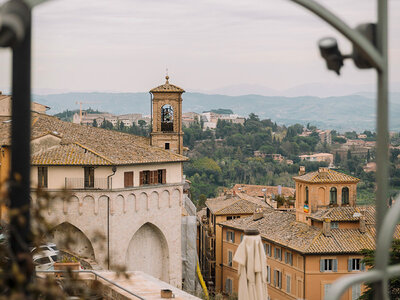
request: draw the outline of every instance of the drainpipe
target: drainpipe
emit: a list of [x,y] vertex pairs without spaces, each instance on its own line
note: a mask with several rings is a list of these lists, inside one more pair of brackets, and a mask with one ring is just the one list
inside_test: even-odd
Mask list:
[[111,185],[111,189],[112,189],[112,184],[110,185],[110,177],[114,176],[116,172],[117,168],[116,166],[112,166],[112,171],[113,173],[107,176],[107,190],[108,188],[109,190]]
[[[107,200],[107,268],[109,271],[110,267],[110,225],[110,197],[108,197]],[[115,175],[117,168],[116,166],[112,166],[112,171],[113,173],[107,176],[107,188],[110,189],[110,183],[109,181],[111,177]],[[112,184],[111,187],[112,189]]]
[[150,111],[151,119],[150,130],[151,128],[150,135],[150,145],[152,145],[152,138],[151,134],[153,131],[153,113],[152,109],[153,99],[153,94],[150,92],[149,91],[150,97]]
[[306,299],[305,295],[306,287],[306,255],[304,255],[303,266],[304,273],[303,277],[304,275],[303,286],[303,299]]

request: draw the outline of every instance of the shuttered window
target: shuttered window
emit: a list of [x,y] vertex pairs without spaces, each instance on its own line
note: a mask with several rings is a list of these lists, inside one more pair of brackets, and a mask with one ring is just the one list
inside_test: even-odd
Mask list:
[[84,187],[87,188],[94,188],[94,167],[84,167]]
[[290,275],[286,275],[286,291],[287,293],[291,293],[291,277]]
[[153,184],[165,184],[166,182],[166,169],[159,169],[161,170],[149,171],[141,171],[139,175],[139,177],[140,185]]
[[269,283],[270,285],[271,281],[271,270],[270,266],[267,266],[267,283]]
[[133,172],[124,172],[124,187],[133,187],[134,185],[134,180],[133,182],[134,177],[133,176]]
[[338,269],[337,262],[338,264],[337,259],[321,259],[320,262],[320,272],[324,272],[329,271],[337,272],[337,267]]
[[47,188],[48,186],[48,168],[46,167],[38,167],[38,187],[43,188]]
[[228,294],[232,294],[233,286],[232,280],[228,278],[227,277],[225,284],[225,292]]
[[274,286],[278,288],[282,288],[282,272],[278,270],[274,270]]
[[288,264],[293,265],[292,253],[285,251],[285,263]]
[[354,300],[358,299],[361,295],[361,286],[360,284],[356,284],[352,286],[352,298],[350,299]]
[[233,255],[232,251],[228,251],[228,266],[231,267],[232,267],[233,263]]
[[352,258],[348,259],[348,270],[349,272],[354,271],[364,271],[365,269],[365,264],[363,263],[361,258]]

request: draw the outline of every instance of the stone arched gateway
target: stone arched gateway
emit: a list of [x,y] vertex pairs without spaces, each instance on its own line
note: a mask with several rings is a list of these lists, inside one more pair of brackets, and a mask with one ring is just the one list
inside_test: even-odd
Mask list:
[[55,227],[50,231],[48,235],[47,240],[55,243],[59,249],[66,249],[72,252],[81,257],[89,258],[95,260],[95,255],[94,250],[92,244],[88,238],[80,229],[68,222],[63,222]]
[[146,223],[138,229],[132,238],[129,244],[126,256],[126,266],[127,270],[137,270],[142,271],[150,275],[166,282],[169,282],[169,254],[168,245],[165,237],[158,227],[150,223]]

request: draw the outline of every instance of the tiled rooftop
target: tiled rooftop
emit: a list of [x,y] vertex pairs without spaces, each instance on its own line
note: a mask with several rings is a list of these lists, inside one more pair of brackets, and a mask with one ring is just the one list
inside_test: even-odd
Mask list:
[[320,210],[310,215],[310,218],[315,220],[322,221],[326,218],[328,218],[332,221],[358,221],[360,218],[360,214],[365,215],[367,223],[374,223],[374,215],[375,211],[374,207],[370,206],[366,207],[358,207],[337,207],[329,208],[324,210]]
[[[265,209],[263,218],[258,220],[254,221],[252,216],[227,221],[222,223],[225,226],[242,230],[249,228],[255,228],[259,230],[262,237],[279,245],[281,245],[303,253],[313,254],[330,253],[357,253],[362,249],[374,249],[374,241],[375,235],[374,222],[373,215],[374,207],[366,207],[364,212],[366,217],[367,229],[365,233],[361,233],[358,229],[331,229],[331,236],[325,236],[320,228],[315,227],[296,221],[295,215],[281,211],[276,211],[272,209]],[[395,237],[400,238],[400,228],[396,229]]]
[[170,77],[166,76],[166,83],[164,84],[154,88],[149,91],[152,92],[176,92],[181,93],[185,92],[183,89],[177,86],[170,84],[168,80],[170,79],[168,78]]
[[294,181],[300,181],[310,183],[358,183],[359,179],[343,173],[339,172],[326,168],[320,168],[320,170],[302,175],[293,177]]
[[[121,165],[150,163],[179,162],[188,160],[187,157],[156,147],[150,146],[148,138],[133,135],[89,126],[85,126],[62,121],[55,117],[36,113],[32,113],[32,129],[31,138],[34,139],[56,131],[61,138],[60,149],[47,151],[41,155],[35,155],[33,158],[37,164],[54,161],[58,164],[84,164],[91,161],[96,161],[100,164],[105,164],[108,162],[114,165]],[[10,118],[0,118],[0,145],[10,145],[10,136],[11,122],[4,122]],[[81,151],[88,148],[88,155],[83,155]],[[69,155],[62,161],[62,153],[66,154],[66,150]],[[69,148],[62,145],[71,145]]]
[[240,214],[252,214],[257,207],[267,207],[267,204],[261,200],[247,195],[242,195],[238,194],[234,195],[229,194],[215,198],[209,199],[206,201],[206,205],[210,210],[213,214],[217,215]]
[[[265,189],[265,195],[267,196],[271,196],[272,194],[277,195],[278,195],[278,186],[269,186],[255,185],[241,184],[237,184],[231,189],[234,191],[238,193],[240,192],[245,193],[251,196],[256,197],[264,197],[264,192],[261,190]],[[295,192],[294,188],[285,187],[281,187],[281,195],[286,196],[284,197],[294,196]]]

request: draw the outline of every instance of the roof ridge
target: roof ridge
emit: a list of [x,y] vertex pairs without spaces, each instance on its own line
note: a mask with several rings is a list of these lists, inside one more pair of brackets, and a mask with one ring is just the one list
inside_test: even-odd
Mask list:
[[75,144],[87,150],[100,157],[101,158],[106,160],[112,164],[114,163],[113,161],[104,156],[89,148],[77,142],[72,143]]

